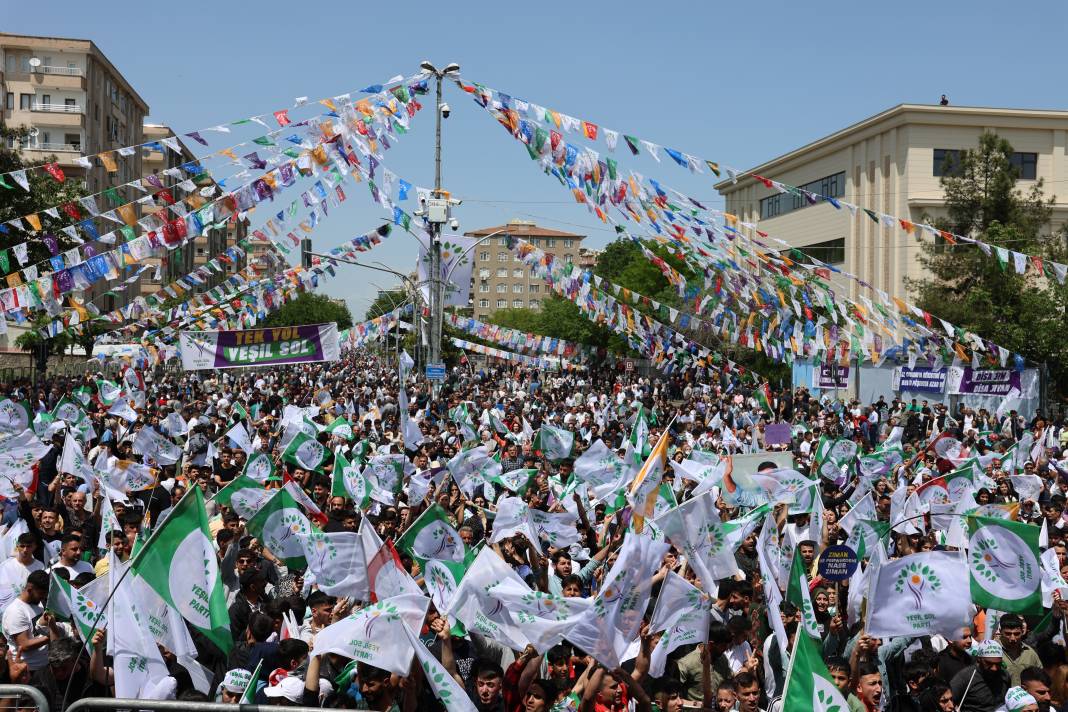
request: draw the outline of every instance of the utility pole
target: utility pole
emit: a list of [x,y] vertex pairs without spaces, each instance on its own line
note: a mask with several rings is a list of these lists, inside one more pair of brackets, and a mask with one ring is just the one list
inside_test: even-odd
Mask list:
[[430,290],[430,339],[428,364],[440,364],[444,301],[441,274],[441,250],[440,237],[443,225],[451,220],[451,206],[459,203],[451,200],[448,192],[443,191],[441,176],[442,119],[449,117],[450,109],[443,101],[443,81],[446,76],[458,74],[460,67],[455,63],[450,63],[440,70],[428,61],[423,61],[420,66],[425,71],[434,76],[436,84],[435,172],[434,190],[425,209],[425,215],[429,227],[430,241],[429,249],[430,263],[429,268]]

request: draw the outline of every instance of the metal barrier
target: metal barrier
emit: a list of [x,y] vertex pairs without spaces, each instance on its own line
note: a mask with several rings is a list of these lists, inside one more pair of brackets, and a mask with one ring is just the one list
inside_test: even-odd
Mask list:
[[[279,706],[252,704],[229,704],[209,702],[160,701],[152,700],[100,698],[84,698],[75,701],[68,706],[66,712],[79,712],[83,710],[144,710],[166,712],[278,712]],[[323,712],[321,707],[284,706],[285,712]],[[48,712],[46,704],[42,712]],[[6,687],[23,687],[11,685]]]
[[[40,712],[50,712],[50,707],[45,697],[41,691],[34,687],[26,685],[10,684],[0,684],[0,698],[17,697],[25,697],[30,699],[33,704],[32,706]],[[26,706],[16,705],[15,709],[30,709],[30,706]]]

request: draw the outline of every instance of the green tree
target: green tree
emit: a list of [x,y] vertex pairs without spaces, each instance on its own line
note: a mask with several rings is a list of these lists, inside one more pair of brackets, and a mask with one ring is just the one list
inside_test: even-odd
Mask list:
[[263,323],[262,327],[275,327],[336,322],[339,330],[351,327],[353,323],[351,315],[346,305],[337,303],[325,296],[308,292],[304,292],[269,316]]
[[[962,151],[959,156],[947,164],[941,182],[945,195],[947,216],[932,221],[939,229],[972,237],[993,247],[990,255],[975,245],[925,241],[919,260],[931,276],[907,281],[922,309],[1025,357],[1032,362],[1049,364],[1053,381],[1063,392],[1068,386],[1068,347],[1063,337],[1068,322],[1065,311],[1066,289],[1048,276],[1039,276],[1029,264],[1023,274],[1018,274],[1011,251],[1065,262],[1062,242],[1048,239],[1053,199],[1044,197],[1042,180],[1036,181],[1026,193],[1017,188],[1018,171],[1012,164],[1013,147],[1007,140],[991,133],[983,133],[976,149]],[[957,341],[968,349],[968,344],[957,334]]]
[[392,311],[407,301],[407,296],[405,290],[401,289],[395,289],[380,293],[368,308],[365,314],[365,320],[370,320]]

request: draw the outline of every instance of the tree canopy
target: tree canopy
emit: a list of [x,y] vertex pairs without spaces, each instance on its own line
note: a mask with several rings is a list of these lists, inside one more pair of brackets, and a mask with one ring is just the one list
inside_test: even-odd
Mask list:
[[972,237],[995,247],[989,256],[975,244],[948,244],[943,240],[924,243],[919,260],[931,276],[908,281],[920,308],[991,341],[1033,362],[1048,364],[1053,383],[1063,395],[1068,385],[1068,344],[1063,337],[1068,321],[1065,308],[1068,288],[1028,268],[1020,275],[1010,254],[1000,248],[1065,263],[1064,229],[1058,239],[1051,239],[1052,198],[1044,196],[1042,180],[1036,180],[1025,193],[1016,185],[1020,174],[1012,162],[1013,148],[1007,140],[992,133],[983,133],[976,148],[963,151],[947,165],[941,180],[945,196],[947,215],[931,221],[940,229]]
[[269,316],[262,324],[263,327],[275,327],[336,322],[339,330],[351,327],[353,323],[351,315],[347,306],[343,304],[339,304],[324,295],[304,292]]

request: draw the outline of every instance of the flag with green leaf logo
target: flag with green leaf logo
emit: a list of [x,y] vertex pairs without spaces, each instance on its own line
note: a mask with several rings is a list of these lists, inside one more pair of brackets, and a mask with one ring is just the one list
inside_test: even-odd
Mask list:
[[247,530],[278,558],[283,560],[288,568],[306,568],[307,564],[303,547],[299,535],[309,535],[312,531],[311,523],[290,493],[283,488],[274,493],[247,524]]
[[111,381],[105,380],[96,380],[97,392],[98,398],[103,405],[110,406],[118,399],[121,394],[122,389],[119,385]]
[[544,422],[538,432],[534,449],[540,451],[545,458],[551,461],[560,461],[570,456],[574,443],[574,433],[564,429],[555,427]]
[[971,578],[971,598],[976,605],[1001,611],[1028,614],[1042,614],[1042,571],[1039,545],[1040,527],[1011,520],[978,516],[968,516],[968,560]]
[[225,593],[206,513],[203,496],[199,487],[192,487],[163,522],[152,534],[131,560],[131,573],[140,577],[190,624],[227,655],[233,644]]
[[794,551],[786,594],[786,600],[796,606],[801,613],[802,617],[801,623],[804,630],[808,635],[816,639],[821,639],[820,630],[816,619],[813,605],[811,601],[807,577],[804,570],[804,566],[797,547]]
[[93,632],[107,628],[107,619],[103,608],[85,594],[83,590],[73,587],[69,581],[59,577],[53,572],[50,576],[51,580],[45,608],[60,618],[73,624],[91,654]]
[[301,431],[296,433],[282,454],[282,460],[303,469],[317,472],[321,472],[327,458],[327,448],[305,432]]
[[248,458],[242,471],[242,475],[261,484],[270,481],[277,481],[275,462],[273,458],[270,454],[263,452],[255,452]]
[[435,502],[419,516],[397,541],[397,548],[406,552],[419,561],[421,566],[425,566],[426,561],[432,559],[454,561],[463,561],[465,552],[465,547],[458,533],[449,521],[447,513]]
[[348,440],[352,440],[354,436],[351,423],[346,418],[336,418],[325,428],[324,432],[329,433],[330,435]]

